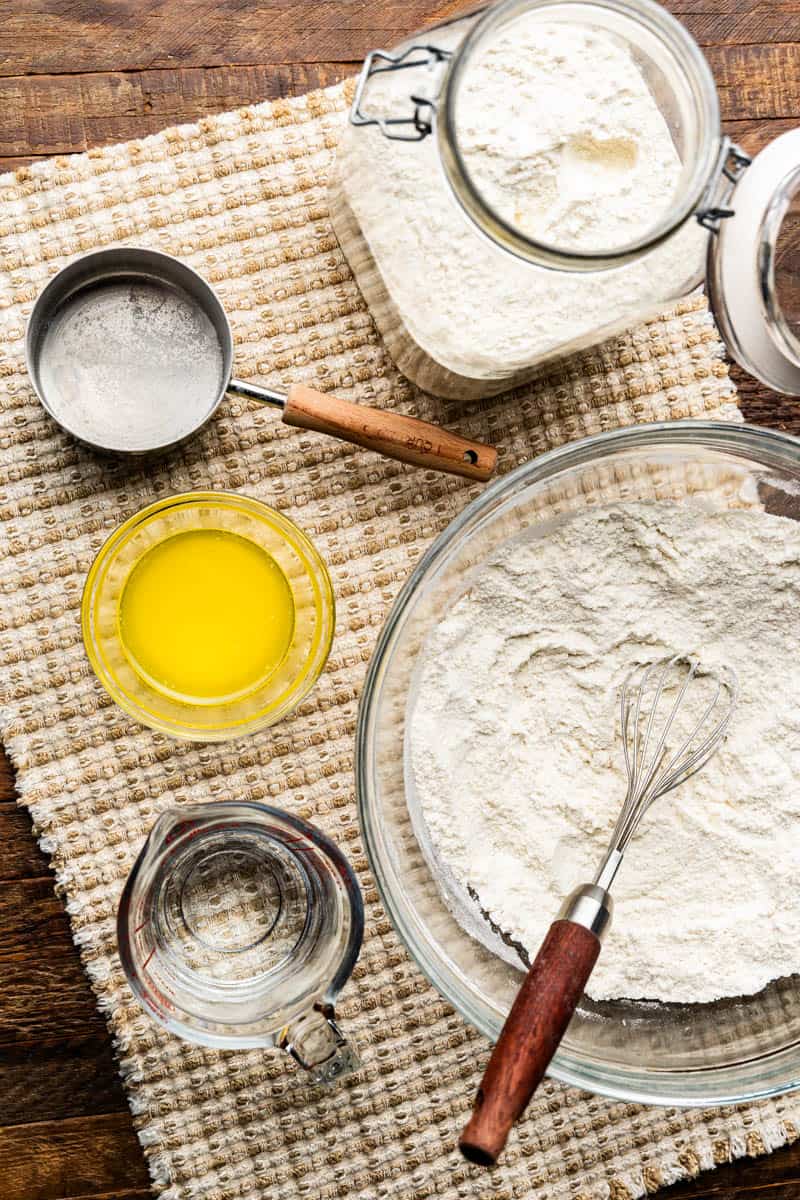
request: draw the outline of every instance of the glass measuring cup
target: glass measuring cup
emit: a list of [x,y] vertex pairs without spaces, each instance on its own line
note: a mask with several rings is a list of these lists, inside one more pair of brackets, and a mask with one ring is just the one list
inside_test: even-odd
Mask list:
[[131,988],[147,1014],[182,1039],[223,1049],[276,1046],[288,1053],[320,1083],[328,1084],[359,1067],[358,1056],[335,1022],[335,1002],[356,961],[363,938],[363,903],[353,870],[336,845],[313,826],[278,809],[252,802],[224,802],[169,809],[155,823],[125,885],[118,912],[117,928],[120,957]]

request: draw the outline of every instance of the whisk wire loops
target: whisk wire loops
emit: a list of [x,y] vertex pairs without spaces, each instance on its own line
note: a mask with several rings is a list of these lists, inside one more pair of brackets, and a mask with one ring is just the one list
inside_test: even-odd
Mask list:
[[[633,670],[622,686],[620,706],[621,729],[628,784],[626,799],[614,832],[611,853],[622,855],[642,817],[655,800],[682,784],[703,767],[722,742],[734,711],[738,690],[736,675],[728,667],[702,668],[698,658],[683,654]],[[700,679],[709,682],[714,693],[687,734],[682,734],[678,749],[670,750],[669,737],[684,707],[689,689],[695,689]],[[677,694],[659,727],[659,710],[668,691],[677,683]]]

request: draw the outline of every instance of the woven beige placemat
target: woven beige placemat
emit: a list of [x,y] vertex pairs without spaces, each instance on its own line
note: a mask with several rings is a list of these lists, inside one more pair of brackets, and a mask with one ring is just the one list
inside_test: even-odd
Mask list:
[[[0,180],[0,473],[3,737],[17,770],[20,793],[53,862],[87,971],[116,1038],[125,1084],[158,1192],[172,1200],[282,1200],[462,1198],[632,1197],[741,1154],[763,1152],[794,1138],[800,1101],[779,1100],[728,1111],[680,1112],[610,1102],[550,1084],[544,1088],[497,1171],[487,1176],[464,1164],[453,1149],[488,1047],[425,982],[401,946],[379,904],[360,841],[353,795],[352,756],[357,697],[378,630],[400,585],[433,538],[479,489],[456,480],[399,466],[315,435],[287,430],[269,412],[230,401],[192,445],[145,472],[102,461],[84,452],[48,421],[35,400],[23,363],[24,321],[42,284],[74,254],[119,241],[143,243],[185,257],[215,284],[230,312],[237,342],[236,374],[269,382],[304,381],[351,397],[450,422],[499,444],[503,470],[565,440],[624,424],[661,418],[738,415],[716,333],[701,298],[571,364],[538,385],[467,410],[426,397],[401,380],[386,356],[328,223],[324,180],[346,109],[343,88],[229,114],[138,142],[35,166]],[[332,1094],[312,1086],[277,1052],[219,1053],[182,1044],[149,1023],[132,1001],[115,953],[114,916],[121,885],[156,814],[169,804],[229,797],[272,801],[317,822],[340,843],[358,869],[366,902],[367,934],[362,958],[342,998],[341,1017],[363,1052],[364,1070]],[[328,669],[299,713],[273,730],[226,748],[178,745],[134,725],[109,702],[90,672],[80,641],[79,606],[83,578],[103,540],[120,521],[157,496],[198,486],[240,489],[285,510],[310,532],[330,565],[338,606],[338,631]]]

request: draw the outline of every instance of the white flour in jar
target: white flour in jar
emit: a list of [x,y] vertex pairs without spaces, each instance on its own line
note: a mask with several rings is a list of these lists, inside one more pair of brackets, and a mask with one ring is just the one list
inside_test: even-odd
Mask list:
[[597,32],[564,24],[545,24],[535,19],[515,21],[471,62],[459,92],[456,113],[459,145],[471,176],[493,209],[511,224],[536,239],[563,249],[593,251],[622,247],[646,236],[669,209],[682,169],[668,126],[644,79],[626,47]]
[[408,731],[407,754],[420,810],[437,860],[473,904],[533,955],[566,895],[578,884],[591,881],[604,853],[626,790],[617,714],[619,687],[631,666],[686,650],[709,662],[728,662],[739,674],[741,696],[728,741],[702,772],[652,807],[631,844],[614,887],[615,920],[587,990],[594,997],[698,1002],[758,992],[772,979],[800,971],[800,669],[797,658],[797,614],[800,607],[800,525],[756,510],[708,512],[685,505],[653,501],[591,509],[524,541],[510,543],[482,568],[427,643]]
[[[546,359],[587,347],[691,290],[703,277],[707,234],[692,220],[653,252],[613,270],[587,273],[549,270],[519,261],[482,236],[458,206],[443,175],[435,137],[409,143],[387,140],[377,128],[346,128],[339,150],[332,213],[337,230],[391,349],[397,337],[411,336],[410,359],[400,367],[431,390],[440,390],[440,380],[426,376],[415,355],[458,378],[443,389],[460,395],[458,384],[483,383],[482,393],[508,385]],[[488,182],[492,199],[504,213],[522,207],[528,225],[535,218],[543,234],[553,234],[558,224],[565,240],[585,246],[633,241],[654,216],[668,209],[682,169],[666,122],[630,54],[604,34],[543,22],[528,12],[480,56],[473,85],[468,73],[458,111],[470,169]],[[429,94],[435,83],[418,71],[385,72],[370,79],[364,102],[371,112],[408,114],[410,93]],[[392,306],[387,316],[370,290],[371,273],[350,229],[354,217]],[[465,31],[462,24],[433,31],[429,40],[444,49],[457,47]],[[349,217],[336,220],[343,207]]]

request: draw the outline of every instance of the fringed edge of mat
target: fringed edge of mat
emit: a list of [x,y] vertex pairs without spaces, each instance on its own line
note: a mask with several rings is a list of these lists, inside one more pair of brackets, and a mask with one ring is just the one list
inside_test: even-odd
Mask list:
[[[699,1146],[690,1139],[672,1156],[657,1165],[649,1165],[636,1172],[622,1172],[610,1180],[602,1193],[582,1191],[576,1193],[574,1200],[641,1200],[673,1185],[697,1179],[703,1174],[747,1158],[756,1159],[794,1144],[800,1136],[795,1125],[789,1120],[768,1120],[747,1134],[715,1139],[706,1146]],[[714,1186],[709,1178],[709,1187]],[[177,1196],[169,1200],[180,1200]]]
[[0,174],[0,201],[23,201],[54,186],[64,186],[100,176],[123,165],[141,166],[165,156],[173,157],[185,150],[196,150],[198,141],[206,146],[223,144],[248,135],[303,123],[308,120],[346,109],[354,93],[357,78],[350,76],[343,81],[296,96],[264,101],[237,109],[224,111],[201,118],[197,121],[171,126],[137,139],[109,144],[73,154],[53,156]]

